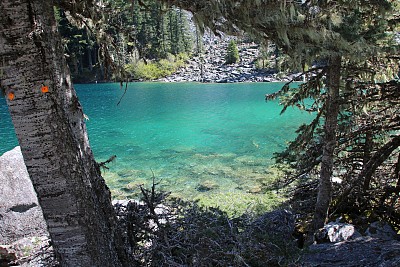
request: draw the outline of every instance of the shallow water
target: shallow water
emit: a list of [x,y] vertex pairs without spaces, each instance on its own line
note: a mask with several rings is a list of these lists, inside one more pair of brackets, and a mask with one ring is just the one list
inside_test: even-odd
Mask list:
[[[193,198],[202,194],[234,192],[243,192],[253,194],[262,192],[268,175],[267,170],[274,152],[282,150],[287,142],[295,136],[295,131],[300,124],[311,119],[309,114],[291,108],[283,115],[279,115],[281,108],[276,101],[265,102],[264,95],[278,90],[283,84],[276,83],[220,84],[177,83],[131,83],[119,107],[117,104],[124,91],[118,84],[99,84],[75,85],[86,115],[90,118],[87,124],[91,144],[97,161],[104,161],[113,155],[117,156],[116,161],[108,165],[110,169],[104,171],[104,176],[116,198],[135,197],[138,192],[137,186],[141,184],[150,185],[153,175],[160,183],[159,187],[185,198]],[[0,99],[0,154],[14,147],[17,143],[6,108],[4,99]]]

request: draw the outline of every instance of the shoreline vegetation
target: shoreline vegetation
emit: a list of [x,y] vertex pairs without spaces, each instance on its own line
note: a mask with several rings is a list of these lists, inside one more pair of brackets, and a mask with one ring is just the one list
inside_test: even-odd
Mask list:
[[[294,72],[284,68],[284,59],[274,55],[273,54],[274,47],[270,47],[267,57],[262,55],[262,49],[258,44],[248,41],[238,41],[237,47],[238,55],[238,61],[230,64],[226,63],[227,54],[229,43],[235,39],[229,36],[219,38],[205,35],[203,42],[202,52],[195,53],[190,55],[183,53],[176,55],[169,54],[165,59],[156,60],[139,61],[134,64],[130,63],[125,66],[125,71],[131,76],[127,80],[130,82],[189,82],[212,83],[275,82],[303,81],[300,76],[301,72]],[[126,79],[115,77],[113,79],[99,80],[96,79],[99,75],[87,72],[87,76],[80,76],[74,79],[76,83],[103,83],[125,81]]]

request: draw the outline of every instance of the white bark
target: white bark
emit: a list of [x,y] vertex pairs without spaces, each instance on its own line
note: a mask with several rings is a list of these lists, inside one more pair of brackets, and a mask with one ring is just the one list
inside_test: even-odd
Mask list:
[[[82,110],[71,83],[55,21],[52,1],[34,0],[0,0],[0,46],[1,86],[6,92],[7,102],[26,165],[42,208],[55,249],[63,266],[122,266],[127,257],[123,250],[118,255],[118,248],[122,249],[122,244],[115,230],[116,219],[111,204],[110,193],[101,176],[89,145]],[[42,93],[42,86],[48,86],[49,92]]]

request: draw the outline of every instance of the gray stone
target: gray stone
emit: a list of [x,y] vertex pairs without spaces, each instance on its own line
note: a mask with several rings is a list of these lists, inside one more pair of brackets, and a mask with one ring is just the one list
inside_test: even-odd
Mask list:
[[369,227],[367,229],[365,233],[368,236],[384,239],[395,239],[397,236],[396,232],[393,229],[388,223],[380,221],[376,221],[376,222],[371,223]]
[[327,224],[315,234],[315,238],[317,243],[321,243],[328,242],[335,243],[361,237],[361,234],[357,231],[353,225],[345,223],[331,222]]
[[395,267],[400,266],[400,242],[393,240],[386,240],[369,237],[360,237],[353,240],[344,241],[335,243],[314,244],[307,249],[300,260],[297,266],[312,267],[330,267],[334,266],[347,267],[369,267],[373,266],[380,267]]
[[25,165],[23,159],[20,148],[18,146],[12,150],[3,154],[0,158],[0,244],[9,244],[25,237],[31,237],[35,236],[48,235],[46,224],[34,190]]
[[[262,81],[266,74],[263,70],[258,70],[255,65],[256,60],[259,54],[258,47],[256,44],[245,44],[247,43],[238,44],[239,48],[239,52],[240,62],[237,64],[226,65],[225,62],[226,49],[231,38],[233,37],[225,36],[215,42],[217,43],[206,41],[211,39],[216,40],[216,37],[207,34],[203,36],[204,50],[204,54],[201,56],[196,56],[187,61],[187,66],[183,67],[175,73],[168,77],[160,79],[160,81],[171,82],[189,82],[193,81],[225,83],[248,82]],[[271,72],[268,76],[268,81],[279,81],[273,76]]]
[[218,188],[219,186],[214,181],[208,180],[206,180],[201,182],[196,186],[196,190],[200,192],[205,192],[213,190]]
[[356,231],[352,225],[348,224],[332,222],[328,224],[318,232],[316,234],[320,240],[324,240],[327,242],[321,242],[311,245],[301,258],[299,266],[315,267],[318,266],[336,266],[347,267],[370,266],[389,267],[400,266],[400,242],[395,239],[395,233],[387,224],[380,222],[372,223],[370,227],[367,231],[372,236],[362,236]]

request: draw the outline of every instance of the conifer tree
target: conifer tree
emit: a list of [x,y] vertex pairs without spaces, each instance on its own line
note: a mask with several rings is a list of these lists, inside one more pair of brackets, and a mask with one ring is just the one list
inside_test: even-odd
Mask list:
[[225,57],[226,63],[227,64],[233,64],[239,62],[239,54],[237,46],[235,41],[233,40],[231,40],[228,45],[227,50],[226,59]]

